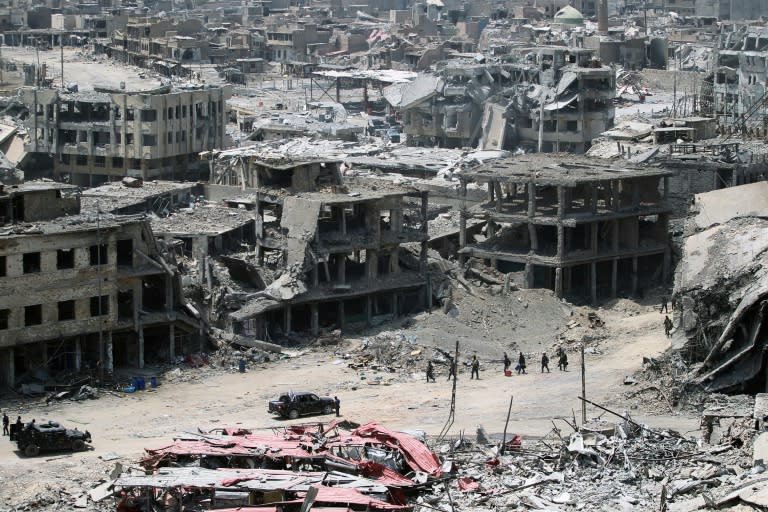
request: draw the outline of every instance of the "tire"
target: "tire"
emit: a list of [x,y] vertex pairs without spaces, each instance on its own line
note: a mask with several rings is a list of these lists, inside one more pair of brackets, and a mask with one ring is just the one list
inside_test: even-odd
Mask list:
[[324,415],[328,415],[334,413],[334,407],[330,405],[325,405],[322,412]]
[[80,439],[77,439],[72,441],[72,443],[71,447],[73,451],[81,451],[85,450],[86,446],[84,441]]
[[288,418],[294,420],[292,419],[297,419],[299,416],[299,411],[295,409],[291,409],[288,413]]
[[34,457],[38,455],[40,450],[38,446],[34,444],[30,444],[26,446],[24,450],[24,454],[29,457]]

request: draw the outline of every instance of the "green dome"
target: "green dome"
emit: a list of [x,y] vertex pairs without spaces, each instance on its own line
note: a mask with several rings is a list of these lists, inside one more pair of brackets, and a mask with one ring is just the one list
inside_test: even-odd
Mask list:
[[581,13],[576,9],[571,6],[567,5],[557,12],[554,17],[554,22],[570,25],[577,25],[579,26],[584,25],[584,19]]

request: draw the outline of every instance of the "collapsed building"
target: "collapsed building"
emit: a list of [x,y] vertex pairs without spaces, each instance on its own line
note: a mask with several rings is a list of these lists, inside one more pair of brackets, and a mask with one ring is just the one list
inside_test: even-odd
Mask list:
[[261,275],[255,282],[259,292],[250,294],[244,304],[222,321],[228,329],[237,334],[264,339],[274,339],[295,332],[308,332],[315,336],[323,329],[343,329],[347,322],[370,322],[382,315],[398,316],[426,307],[430,296],[426,277],[427,231],[427,193],[394,185],[343,185],[341,179],[340,162],[327,158],[270,158],[269,152],[260,152],[258,148],[243,148],[207,154],[211,168],[211,183],[206,187],[208,198],[252,212],[256,220],[256,242],[252,253],[245,255],[248,265]]
[[764,329],[768,283],[766,275],[766,250],[768,246],[768,223],[765,219],[768,208],[768,183],[763,181],[696,195],[686,229],[682,259],[675,272],[675,298],[679,308],[674,319],[681,334],[679,347],[686,358],[696,364],[696,382],[709,392],[748,393],[765,392],[768,387],[768,364],[765,357],[767,338]]
[[457,61],[450,61],[434,76],[422,75],[408,84],[396,84],[384,90],[384,94],[391,107],[401,114],[408,145],[438,145],[442,147],[462,147],[479,145],[483,149],[512,149],[522,147],[529,151],[584,153],[590,146],[592,139],[613,126],[614,119],[615,75],[614,70],[594,58],[592,50],[561,47],[540,47],[522,51],[523,57],[513,62],[486,64],[475,61],[470,65]]
[[157,89],[133,92],[124,90],[97,89],[93,91],[76,92],[34,88],[21,89],[21,96],[30,109],[30,117],[25,122],[31,138],[25,149],[32,152],[52,155],[53,178],[81,186],[90,187],[125,176],[147,179],[201,179],[198,152],[224,146],[225,127],[227,120],[225,102],[230,96],[230,86],[189,85],[182,88],[162,86]]
[[81,211],[79,195],[74,187],[48,182],[33,182],[0,189],[0,289],[0,377],[10,386],[32,377],[44,381],[55,374],[97,369],[110,374],[119,367],[144,367],[145,362],[174,360],[176,356],[200,350],[199,323],[189,312],[181,295],[178,272],[156,242],[148,220],[144,216],[107,214],[96,211]]
[[[464,172],[460,175],[462,195],[466,194],[468,183],[487,185],[487,201],[462,211],[459,255],[464,259],[478,260],[505,273],[518,273],[516,282],[527,288],[542,287],[554,290],[557,296],[584,297],[594,302],[621,294],[635,295],[667,280],[671,263],[668,227],[670,209],[667,203],[668,181],[672,171],[601,163],[571,155],[565,160],[562,155],[523,155],[499,160]],[[469,241],[466,231],[467,218],[477,218],[487,221],[486,235]]]

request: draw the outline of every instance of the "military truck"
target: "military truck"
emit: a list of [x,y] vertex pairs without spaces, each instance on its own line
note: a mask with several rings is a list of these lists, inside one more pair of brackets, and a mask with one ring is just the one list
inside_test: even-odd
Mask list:
[[87,430],[83,432],[76,429],[68,429],[53,421],[38,424],[34,423],[26,425],[16,436],[17,447],[25,456],[34,457],[42,451],[81,451],[87,448],[87,443],[92,443],[91,435]]

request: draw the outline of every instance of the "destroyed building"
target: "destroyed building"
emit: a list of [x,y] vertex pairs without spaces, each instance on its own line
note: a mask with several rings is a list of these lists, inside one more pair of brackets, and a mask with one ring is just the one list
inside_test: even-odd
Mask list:
[[0,290],[0,373],[3,382],[13,387],[20,379],[34,375],[45,379],[57,373],[100,369],[108,374],[120,367],[143,367],[146,362],[174,360],[176,356],[199,350],[199,324],[187,311],[180,293],[179,274],[156,242],[148,220],[142,216],[119,216],[92,211],[80,211],[80,196],[74,187],[48,182],[33,182],[0,189]]
[[[255,265],[261,272],[264,288],[225,320],[226,326],[237,334],[264,339],[274,339],[295,332],[308,332],[315,336],[323,329],[343,329],[348,322],[371,323],[376,316],[400,316],[427,306],[430,294],[426,277],[427,225],[427,193],[401,187],[381,185],[349,187],[341,183],[340,162],[325,158],[294,158],[270,160],[268,152],[259,153],[258,148],[244,148],[209,154],[212,177],[206,192],[209,198],[252,211],[256,217]],[[404,245],[416,246],[413,251],[406,251]]]
[[764,330],[768,281],[766,277],[766,250],[768,246],[768,223],[765,219],[768,209],[768,183],[763,181],[695,195],[686,228],[682,259],[675,272],[675,297],[678,308],[674,322],[681,335],[678,339],[682,353],[690,362],[697,363],[695,382],[708,391],[728,393],[750,393],[765,392],[768,387],[768,366],[765,357],[767,339]]
[[[462,258],[479,260],[505,273],[519,273],[516,282],[527,288],[543,287],[554,290],[557,296],[584,297],[592,302],[625,294],[634,296],[646,289],[666,282],[671,263],[668,236],[668,218],[670,210],[666,201],[670,171],[653,168],[641,168],[601,163],[582,157],[558,155],[523,155],[504,159],[461,173],[461,193],[465,194],[469,183],[487,185],[488,194],[485,202],[462,212],[460,240]],[[480,240],[468,240],[466,232],[466,220],[471,217],[487,220],[486,235]]]
[[613,126],[614,118],[615,77],[613,69],[603,65],[593,57],[593,50],[561,47],[539,47],[520,52],[523,57],[511,63],[492,64],[449,62],[434,76],[421,75],[411,83],[394,85],[384,90],[385,98],[394,109],[402,114],[408,145],[438,145],[442,147],[462,147],[479,145],[483,149],[512,149],[522,147],[529,151],[584,153],[590,146],[592,139]]
[[77,92],[30,88],[22,89],[21,96],[30,109],[30,116],[25,122],[31,138],[25,149],[32,152],[53,155],[53,175],[56,179],[87,187],[127,176],[145,179],[198,179],[207,177],[206,168],[200,168],[197,153],[223,146],[227,119],[225,103],[230,94],[229,86],[189,85],[182,88],[167,86],[139,92],[105,89]]

